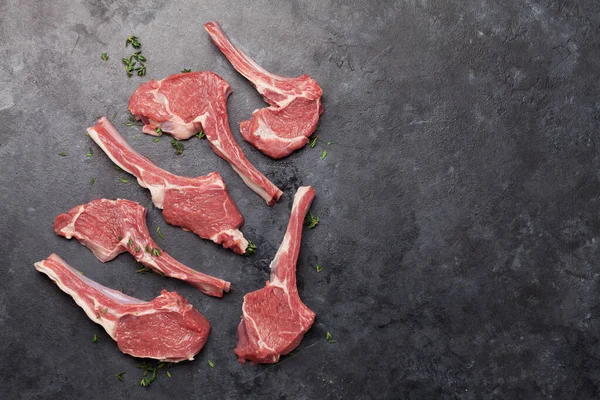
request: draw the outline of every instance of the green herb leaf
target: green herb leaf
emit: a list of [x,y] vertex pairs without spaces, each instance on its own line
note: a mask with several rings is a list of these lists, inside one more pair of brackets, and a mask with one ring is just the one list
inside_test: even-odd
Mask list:
[[131,238],[128,240],[128,247],[132,247],[133,246],[133,242]]
[[248,241],[248,245],[246,250],[244,254],[245,256],[249,256],[256,253],[256,244],[250,241]]
[[120,182],[124,183],[128,183],[129,182],[128,179],[121,177],[119,178]]
[[183,73],[187,73],[191,72],[191,69],[184,69],[180,72]]
[[157,138],[153,139],[153,142],[158,143],[160,140],[160,138]]
[[151,247],[148,245],[147,245],[144,250],[149,253],[151,252]]
[[318,136],[316,135],[311,135],[313,136],[309,137],[309,146],[310,148],[314,148],[316,145],[318,140]]
[[209,360],[208,361],[208,365],[212,368],[214,368],[215,365],[213,361]]
[[171,378],[172,376],[170,372],[168,371],[166,371],[166,376],[167,374],[168,378]]
[[108,308],[106,306],[104,309],[103,307],[102,313],[106,314],[108,312]]
[[318,262],[315,267],[315,268],[317,272],[321,272],[323,269],[323,268]]
[[139,252],[140,251],[140,247],[138,246],[135,247],[135,252]]
[[66,152],[61,152],[59,153],[58,154],[58,155],[63,157],[68,155],[68,153]]
[[156,229],[156,232],[162,240],[163,238],[164,240],[164,236],[162,232],[161,233],[161,229],[159,225]]
[[103,52],[101,55],[101,59],[106,62],[107,61],[109,60],[109,57],[106,52]]
[[161,136],[162,134],[163,133],[161,128],[159,127],[158,126],[155,130],[157,134],[157,136]]
[[134,49],[138,49],[141,47],[141,43],[139,41],[138,37],[131,35],[133,36],[128,36],[126,40],[126,48],[130,43]]
[[327,155],[327,151],[325,150],[323,150],[321,155],[321,159],[325,159]]
[[117,113],[113,113],[112,117],[110,119],[111,121],[115,119],[117,115]]
[[309,211],[304,221],[308,228],[313,228],[318,225],[320,221],[320,217],[311,213]]
[[155,256],[159,257],[161,254],[161,250],[157,248],[153,248],[151,253],[152,253],[153,256]]
[[93,344],[94,343],[98,342],[100,338],[95,334],[94,333],[92,340]]
[[140,273],[141,274],[153,271],[149,268],[144,266],[144,267],[141,268],[136,270],[136,273]]
[[90,181],[90,185],[94,185],[95,181],[95,178],[91,178]]
[[179,155],[183,154],[184,148],[184,144],[179,141],[175,139],[172,139],[171,141],[171,145],[175,148],[176,154]]
[[145,76],[146,74],[146,66],[144,64],[140,63],[140,67],[136,68],[135,71],[137,71],[137,75],[140,77]]
[[117,165],[115,165],[115,169],[120,172],[123,172],[123,169]]
[[125,376],[126,372],[118,372],[120,373],[116,373],[115,376],[119,381],[123,381],[124,379],[124,374]]
[[200,139],[202,139],[206,137],[206,134],[202,128],[195,136],[199,138]]
[[329,344],[332,344],[337,342],[337,341],[333,339],[332,335],[328,330],[326,333],[326,339]]
[[88,157],[92,157],[94,153],[93,154],[93,149],[91,148],[89,148],[89,150],[87,154],[85,155]]
[[331,145],[332,143],[333,142],[329,141],[328,140],[327,145]]

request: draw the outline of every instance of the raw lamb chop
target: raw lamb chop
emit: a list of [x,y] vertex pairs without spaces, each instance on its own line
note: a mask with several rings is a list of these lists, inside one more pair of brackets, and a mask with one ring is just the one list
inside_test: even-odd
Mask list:
[[257,291],[249,293],[244,296],[242,320],[238,327],[238,342],[235,352],[242,364],[246,360],[256,363],[274,363],[278,361],[281,355],[285,355],[297,347],[304,335],[310,328],[315,318],[315,313],[311,310],[301,301],[296,284],[296,265],[300,247],[304,219],[316,192],[309,186],[299,188],[294,198],[291,214],[286,233],[278,251],[270,265],[271,271],[271,276],[265,287]]
[[282,77],[268,72],[247,56],[230,42],[217,22],[208,22],[205,27],[213,41],[237,71],[249,80],[270,106],[265,108],[254,111],[250,120],[244,121],[240,124],[240,131],[245,140],[267,155],[276,159],[284,157],[301,148],[308,143],[308,137],[316,130],[319,118],[324,109],[321,103],[322,90],[315,80],[305,74],[296,78]]
[[167,223],[181,227],[185,230],[192,231],[202,238],[209,239],[239,254],[245,254],[248,244],[239,228],[245,221],[231,198],[220,175],[216,172],[194,178],[177,176],[159,168],[149,160],[138,153],[122,138],[115,128],[106,118],[102,116],[96,126],[87,129],[89,135],[109,157],[120,168],[136,177],[140,185],[150,190],[154,205],[162,210]]
[[89,318],[103,327],[111,338],[116,341],[120,350],[135,357],[156,359],[167,362],[179,362],[185,360],[193,360],[194,356],[200,351],[206,342],[210,331],[210,325],[206,318],[178,293],[162,290],[161,295],[149,302],[128,296],[119,291],[108,288],[84,276],[55,254],[51,254],[47,259],[34,264],[37,270],[47,275],[84,310]]
[[130,98],[129,111],[145,123],[143,132],[157,136],[157,130],[170,134],[177,139],[188,139],[203,129],[214,152],[227,161],[249,187],[263,198],[269,205],[273,205],[281,197],[282,192],[249,162],[233,137],[229,127],[226,106],[227,99],[231,92],[231,88],[227,82],[213,72],[192,72],[172,75],[160,81],[152,80],[141,85]]
[[151,237],[145,221],[147,210],[138,203],[127,200],[116,200],[98,199],[73,208],[66,214],[61,214],[54,220],[54,227],[55,233],[68,239],[75,237],[80,243],[89,248],[98,259],[103,262],[110,261],[123,252],[129,252],[138,262],[155,271],[170,277],[185,281],[195,286],[204,293],[211,296],[222,297],[224,292],[228,292],[230,288],[229,282],[207,275],[192,269],[180,263],[158,247]]

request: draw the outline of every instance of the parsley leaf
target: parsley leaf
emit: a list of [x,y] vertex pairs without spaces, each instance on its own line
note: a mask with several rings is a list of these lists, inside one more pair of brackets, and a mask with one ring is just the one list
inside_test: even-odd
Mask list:
[[309,211],[304,221],[308,228],[313,228],[318,225],[320,221],[320,217],[311,213]]

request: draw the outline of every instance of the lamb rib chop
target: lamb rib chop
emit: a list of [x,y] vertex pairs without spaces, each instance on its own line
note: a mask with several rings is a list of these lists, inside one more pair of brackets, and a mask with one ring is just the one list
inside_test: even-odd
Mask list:
[[72,208],[68,213],[57,216],[54,222],[55,233],[68,239],[75,237],[82,244],[91,250],[98,259],[103,262],[110,261],[123,252],[129,252],[138,262],[155,271],[176,279],[185,281],[195,286],[204,293],[211,296],[222,297],[224,292],[228,292],[230,288],[229,282],[207,275],[192,269],[182,264],[167,254],[152,240],[145,221],[147,210],[138,203],[127,200],[117,200],[97,199],[85,204]]
[[250,120],[244,121],[240,124],[240,130],[243,138],[266,155],[276,159],[284,157],[301,148],[308,143],[308,138],[316,129],[320,115],[325,111],[321,103],[322,90],[315,80],[305,74],[295,78],[284,77],[273,74],[265,70],[231,43],[217,22],[209,22],[204,26],[215,44],[226,57],[237,71],[249,80],[270,106],[265,108],[254,111]]
[[210,325],[206,318],[178,293],[162,290],[161,295],[149,302],[128,296],[119,291],[108,288],[84,276],[55,254],[51,254],[47,259],[34,264],[37,270],[47,275],[84,310],[89,318],[103,327],[111,338],[116,341],[120,350],[135,357],[156,359],[167,362],[179,362],[185,360],[193,360],[194,356],[200,351],[206,342],[210,331]]
[[304,219],[316,192],[309,186],[299,188],[294,198],[291,214],[286,232],[279,249],[270,265],[271,271],[271,277],[264,288],[245,295],[242,309],[243,313],[241,322],[238,327],[238,342],[235,352],[242,364],[247,360],[256,363],[274,363],[278,361],[281,355],[285,355],[297,347],[306,332],[310,329],[315,318],[315,313],[311,310],[301,301],[296,284],[296,264],[299,253]]
[[203,129],[213,151],[228,162],[247,185],[270,205],[276,203],[283,193],[249,162],[230,131],[227,113],[227,99],[231,92],[231,88],[228,83],[215,73],[208,71],[176,74],[159,81],[154,79],[141,85],[134,93],[129,101],[129,111],[144,122],[143,132],[156,136],[158,128],[178,139],[188,139]]
[[245,221],[228,193],[225,182],[217,172],[193,178],[177,176],[159,168],[149,160],[138,153],[123,139],[112,124],[103,116],[96,126],[87,129],[89,135],[117,166],[136,177],[139,184],[150,190],[154,205],[163,211],[166,222],[193,232],[202,238],[211,240],[239,254],[245,254],[248,244],[239,228]]

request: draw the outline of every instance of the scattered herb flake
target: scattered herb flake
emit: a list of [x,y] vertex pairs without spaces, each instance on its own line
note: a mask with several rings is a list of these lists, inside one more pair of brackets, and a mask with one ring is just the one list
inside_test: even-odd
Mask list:
[[161,239],[164,239],[164,236],[161,230],[160,226],[159,225],[156,229],[156,233],[158,234]]
[[126,48],[130,43],[134,49],[139,49],[141,46],[141,44],[138,37],[131,35],[133,36],[128,36],[126,40]]
[[136,68],[135,71],[136,71],[138,76],[141,77],[145,76],[146,74],[146,67],[145,65],[140,63],[140,67]]
[[101,55],[101,59],[106,62],[107,61],[109,60],[109,57],[107,53],[105,52],[104,51]]
[[119,381],[123,381],[124,379],[124,374],[125,376],[126,372],[118,372],[120,373],[116,373],[115,376]]
[[314,136],[309,137],[309,146],[310,148],[314,148],[316,145],[318,140],[318,136],[316,135],[312,135]]
[[158,126],[155,130],[157,134],[157,136],[161,136],[162,134],[163,133],[161,128],[159,127]]
[[199,138],[200,139],[202,139],[206,137],[206,134],[202,128],[195,136]]
[[149,272],[151,272],[151,269],[145,266],[141,268],[136,270],[136,273],[140,273],[141,274]]
[[95,178],[91,178],[90,181],[90,185],[94,185],[95,181]]
[[313,228],[318,225],[320,221],[320,217],[311,213],[309,211],[305,219],[305,224],[306,224],[308,228]]
[[337,342],[337,341],[333,339],[332,335],[328,330],[326,333],[326,339],[329,344],[332,344]]
[[115,169],[120,172],[124,171],[123,170],[122,168],[117,165],[115,165]]
[[94,153],[93,154],[93,149],[91,148],[89,148],[89,150],[87,154],[85,155],[88,157],[92,157]]
[[128,179],[121,177],[119,178],[120,182],[124,183],[128,183],[129,182]]
[[59,153],[58,154],[58,155],[63,157],[68,155],[68,153],[66,152],[61,152]]
[[214,368],[215,365],[213,361],[209,360],[208,361],[208,365],[212,368]]
[[187,73],[191,72],[191,69],[184,69],[180,72],[183,73]]
[[106,314],[108,312],[108,308],[106,306],[104,309],[103,307],[102,313]]
[[248,241],[248,245],[244,255],[249,256],[255,253],[256,251],[256,244],[250,241]]
[[156,143],[160,141],[160,138],[156,137],[158,138],[152,139],[154,140],[152,141]]
[[111,121],[115,119],[117,115],[117,113],[113,113],[112,117],[110,119]]
[[133,242],[131,238],[128,240],[128,247],[132,247],[133,246]]
[[168,378],[171,378],[172,376],[170,372],[168,371],[166,371],[166,374]]
[[151,249],[149,245],[147,245],[144,250],[149,253],[151,252]]
[[321,272],[323,269],[323,268],[318,262],[315,267],[315,268],[317,272]]
[[139,252],[140,251],[140,247],[138,246],[135,247],[135,252]]
[[92,340],[93,344],[94,343],[98,342],[100,338],[95,334],[94,333]]
[[325,159],[327,155],[327,151],[325,150],[323,150],[321,155],[321,159]]
[[331,145],[332,143],[333,142],[329,141],[328,140],[327,145]]
[[171,141],[171,145],[173,146],[175,150],[177,155],[179,155],[183,154],[184,148],[184,144],[179,141],[175,139],[172,139]]
[[153,256],[155,256],[159,257],[161,254],[161,250],[157,248],[153,248],[151,253],[152,253]]

